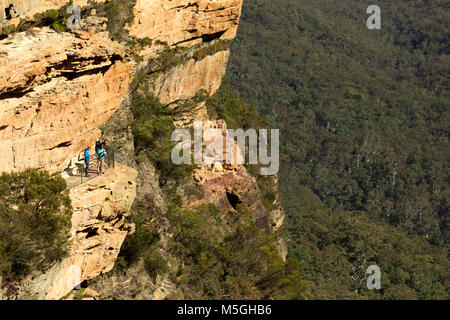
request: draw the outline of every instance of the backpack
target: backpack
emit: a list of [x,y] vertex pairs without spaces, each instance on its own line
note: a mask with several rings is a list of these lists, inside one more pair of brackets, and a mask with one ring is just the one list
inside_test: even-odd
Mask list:
[[97,154],[98,152],[98,151],[101,147],[101,143],[98,139],[95,144],[95,150]]

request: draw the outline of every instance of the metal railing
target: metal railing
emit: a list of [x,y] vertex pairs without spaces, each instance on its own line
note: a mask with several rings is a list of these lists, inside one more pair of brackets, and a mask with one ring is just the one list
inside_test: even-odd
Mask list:
[[[89,181],[99,176],[97,172],[98,164],[98,159],[96,153],[95,155],[91,155],[91,159],[90,163],[87,178],[85,175],[85,162],[83,157],[79,157],[78,162],[75,164],[77,168],[71,170],[76,173],[72,174],[66,172],[66,174],[70,176],[66,179],[68,186],[68,188],[72,188]],[[106,155],[104,159],[103,168],[103,174],[110,169],[115,167],[115,156],[113,148],[106,148]]]

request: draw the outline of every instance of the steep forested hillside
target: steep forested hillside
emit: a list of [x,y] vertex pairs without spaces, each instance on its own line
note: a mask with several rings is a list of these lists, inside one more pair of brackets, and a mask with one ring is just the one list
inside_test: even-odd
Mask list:
[[[227,76],[229,84],[262,113],[272,118],[272,125],[281,129],[281,197],[288,214],[287,233],[290,240],[290,255],[297,259],[312,283],[313,296],[321,298],[371,297],[376,298],[448,298],[448,261],[446,254],[449,238],[448,138],[449,132],[449,18],[448,1],[378,1],[382,14],[382,30],[368,30],[366,25],[368,1],[346,0],[336,1],[246,0],[238,36],[232,45],[232,56]],[[378,292],[368,292],[363,282],[365,268],[371,264],[379,264],[383,273],[383,288]]]

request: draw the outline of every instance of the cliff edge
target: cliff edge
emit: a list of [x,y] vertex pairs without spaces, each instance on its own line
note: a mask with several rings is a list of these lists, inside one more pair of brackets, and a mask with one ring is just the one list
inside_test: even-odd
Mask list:
[[[137,149],[131,126],[136,119],[131,102],[141,83],[145,82],[146,93],[150,94],[167,110],[173,111],[173,126],[179,128],[191,128],[195,120],[204,120],[209,126],[226,128],[226,123],[211,119],[206,106],[206,99],[214,95],[221,86],[229,56],[229,43],[236,36],[243,0],[188,0],[86,1],[72,1],[81,8],[81,30],[65,30],[62,24],[67,1],[0,1],[0,9],[12,5],[13,11],[0,10],[2,33],[0,44],[0,172],[18,172],[30,167],[57,173],[74,166],[86,146],[93,146],[96,139],[107,138],[116,150],[116,166],[99,177],[72,188],[70,194],[73,208],[70,255],[42,274],[25,279],[15,298],[59,299],[81,283],[108,273],[113,267],[126,236],[134,232],[135,226],[124,219],[143,201],[152,204],[163,217],[157,222],[161,239],[159,251],[169,262],[177,258],[168,253],[168,241],[174,237],[169,231],[167,198],[157,168],[151,163],[142,160]],[[257,226],[268,233],[276,231],[282,223],[283,215],[280,207],[269,209],[264,207],[258,183],[243,166],[219,167],[201,166],[193,171],[189,182],[202,190],[208,200],[221,211],[237,212],[237,203],[242,203],[247,207]],[[159,277],[154,285],[154,299],[163,299],[177,291],[169,278]],[[202,202],[184,196],[183,207],[195,210],[202,207]],[[188,103],[191,107],[187,110],[183,110]]]

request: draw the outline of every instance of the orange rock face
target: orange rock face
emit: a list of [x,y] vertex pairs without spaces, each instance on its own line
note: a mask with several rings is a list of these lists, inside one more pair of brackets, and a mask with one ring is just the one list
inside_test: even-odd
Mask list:
[[119,253],[120,247],[126,236],[130,227],[123,222],[127,216],[136,194],[137,170],[117,164],[115,168],[108,170],[105,174],[70,190],[70,195],[74,211],[72,216],[71,239],[72,243],[69,256],[58,264],[52,267],[49,271],[37,278],[27,283],[27,287],[30,294],[39,299],[59,299],[81,282],[95,277],[112,269]]
[[[79,31],[72,33],[57,33],[48,27],[11,35],[0,41],[0,171],[19,171],[31,167],[57,172],[65,170],[86,146],[92,146],[100,134],[99,127],[114,115],[124,98],[133,73],[134,63],[125,63],[125,54],[121,45],[112,41],[106,32],[95,33]],[[72,241],[70,256],[27,285],[36,298],[59,299],[82,281],[93,278],[112,269],[123,241],[129,231],[123,219],[130,209],[136,194],[136,170],[117,164],[117,169],[70,190],[74,210],[71,233]],[[241,12],[242,0],[137,0],[134,10],[135,19],[132,25],[127,27],[131,36],[153,39],[154,45],[141,52],[146,58],[154,56],[165,46],[156,44],[155,40],[166,42],[168,46],[210,45],[212,40],[230,40],[235,37]],[[200,60],[190,58],[153,78],[154,93],[163,103],[169,105],[195,96],[201,88],[211,95],[220,87],[229,57],[229,50],[223,50],[207,56]],[[267,211],[261,204],[261,197],[256,180],[249,175],[243,167],[217,167],[211,168],[202,167],[204,176],[198,181],[208,198],[222,210],[234,210],[240,201],[247,207],[259,225],[266,228],[268,224]],[[68,0],[0,0],[0,24],[4,25],[4,8],[12,2],[21,18],[32,18],[35,13],[58,8]],[[193,120],[208,118],[204,103],[198,106],[195,113],[183,115],[178,126],[190,126]],[[74,4],[86,6],[89,0],[75,0]],[[17,24],[20,19],[16,17],[7,24]]]
[[137,0],[134,12],[135,20],[129,29],[130,35],[142,38],[147,37],[151,39],[166,42],[170,45],[186,43],[190,44],[197,39],[201,40],[209,35],[220,34],[221,39],[233,39],[236,34],[241,12],[242,0],[175,0],[171,1],[163,0]]
[[208,56],[199,61],[191,59],[169,70],[168,72],[161,75],[154,81],[154,93],[159,98],[162,103],[167,104],[179,100],[185,100],[194,97],[198,91],[202,89],[212,95],[219,89],[222,79],[225,74],[230,51],[226,51],[221,51],[213,55]]
[[[204,192],[204,199],[211,203],[214,203],[221,213],[230,210],[238,210],[241,203],[248,208],[249,212],[255,220],[257,226],[263,229],[269,230],[269,214],[262,204],[262,197],[256,179],[249,174],[243,166],[236,169],[238,170],[225,171],[220,174],[212,174],[210,179],[206,179],[199,183]],[[194,208],[205,200],[201,200],[196,203],[191,201],[190,206]]]
[[[66,0],[0,0],[0,26],[10,24],[16,25],[20,22],[20,18],[24,19],[27,18],[32,18],[36,13],[40,13],[52,9],[57,9],[69,2]],[[7,20],[5,14],[5,8],[8,8],[11,4],[13,5],[12,18],[11,20]],[[74,0],[73,5],[86,6],[90,0]],[[94,2],[105,2],[105,0],[94,0]]]
[[71,158],[75,157],[88,145],[93,145],[100,133],[98,127],[109,119],[118,108],[130,81],[130,67],[121,62],[122,51],[102,34],[80,33],[78,37],[69,33],[59,34],[45,27],[30,38],[25,32],[0,41],[0,50],[5,50],[0,56],[0,125],[0,171],[19,171],[28,167],[43,168],[52,172],[60,171],[68,166]]
[[[165,42],[169,46],[177,45],[186,47],[194,45],[209,45],[213,39],[230,40],[236,36],[241,12],[242,0],[219,0],[215,1],[205,0],[137,0],[134,10],[134,23],[128,27],[131,36],[142,38],[147,37],[155,41]],[[185,100],[194,97],[199,90],[204,89],[212,96],[220,86],[225,72],[229,57],[229,50],[218,52],[199,61],[192,58],[158,76],[154,83],[154,93],[163,103],[168,104],[181,100]],[[155,45],[145,49],[140,53],[147,58],[157,56],[159,47]]]

